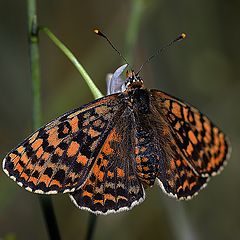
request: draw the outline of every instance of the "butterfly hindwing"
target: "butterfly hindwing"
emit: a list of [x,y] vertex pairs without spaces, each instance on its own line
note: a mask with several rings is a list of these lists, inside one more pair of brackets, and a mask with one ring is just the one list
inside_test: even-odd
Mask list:
[[145,194],[142,184],[137,174],[134,156],[132,152],[134,147],[133,128],[130,112],[129,113],[127,108],[119,120],[106,139],[93,166],[91,174],[85,184],[77,191],[70,194],[72,200],[79,208],[88,210],[89,211],[100,214],[106,214],[130,209],[144,200]]
[[197,194],[204,186],[205,188],[208,178],[200,176],[190,165],[189,163],[181,152],[181,149],[173,142],[174,141],[169,141],[167,145],[168,151],[165,155],[164,167],[159,169],[157,180],[164,192],[173,197],[180,199],[189,199],[193,196]]
[[117,93],[97,100],[65,114],[54,120],[38,130],[20,144],[7,155],[3,162],[3,168],[6,173],[20,185],[30,191],[41,193],[49,193],[68,192],[73,191],[84,183],[92,167],[93,161],[100,150],[102,142],[104,142],[114,122],[115,116],[118,117],[120,105],[117,99]]

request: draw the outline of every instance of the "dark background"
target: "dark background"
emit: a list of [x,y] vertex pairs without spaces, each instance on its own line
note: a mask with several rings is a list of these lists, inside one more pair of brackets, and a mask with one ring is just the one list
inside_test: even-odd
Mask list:
[[[144,203],[130,211],[119,214],[99,217],[94,239],[240,239],[240,168],[239,157],[240,149],[239,131],[240,51],[239,17],[240,1],[207,0],[159,1],[155,0],[145,1],[138,0],[132,1],[107,0],[99,1],[86,1],[40,0],[38,4],[39,23],[48,27],[73,51],[97,85],[105,92],[105,75],[113,71],[123,62],[104,40],[99,38],[91,32],[94,27],[98,27],[104,31],[127,58],[133,57],[133,65],[136,70],[146,58],[161,46],[183,32],[187,32],[188,38],[169,49],[145,67],[141,74],[148,88],[158,88],[195,105],[211,118],[229,137],[232,143],[233,153],[228,165],[221,175],[214,178],[204,190],[193,200],[186,202],[178,202],[168,197],[156,186],[147,191],[147,197]],[[0,150],[1,159],[32,131],[32,98],[27,36],[27,14],[25,1],[1,0],[0,5]],[[42,32],[40,40],[43,124],[65,112],[93,100],[92,96],[84,81],[70,62]],[[18,186],[1,171],[0,176],[0,239],[48,239],[37,195],[28,192]],[[71,202],[67,195],[58,195],[52,197],[61,233],[63,239],[83,239],[86,233],[89,214],[76,208]],[[138,35],[132,48],[128,49],[127,42],[131,33],[128,29],[133,10],[142,3],[142,11],[138,28]]]

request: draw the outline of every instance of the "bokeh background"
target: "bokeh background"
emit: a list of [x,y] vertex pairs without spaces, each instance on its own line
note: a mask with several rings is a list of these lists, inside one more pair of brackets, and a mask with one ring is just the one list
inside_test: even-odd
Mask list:
[[[183,1],[132,0],[120,1],[115,0],[87,1],[40,0],[38,4],[38,15],[39,23],[49,27],[75,54],[102,92],[106,91],[105,80],[106,74],[113,71],[123,63],[121,59],[104,40],[99,38],[91,32],[94,27],[98,27],[104,31],[127,58],[132,62],[135,69],[158,48],[182,32],[187,32],[188,38],[169,49],[146,66],[142,72],[146,87],[160,89],[185,100],[196,106],[209,116],[230,138],[233,149],[231,160],[221,175],[215,177],[203,191],[190,202],[178,202],[164,195],[157,186],[148,190],[146,200],[131,211],[113,215],[99,217],[94,235],[95,239],[236,239],[240,239],[240,161],[239,157],[240,149],[239,127],[240,117],[239,105],[240,95],[240,46],[239,17],[240,1],[207,0]],[[27,35],[27,14],[25,1],[0,0],[0,150],[0,159],[32,131],[32,96]],[[84,81],[70,62],[42,32],[40,40],[43,124],[65,112],[92,100],[93,98]],[[0,239],[48,239],[44,221],[37,195],[28,192],[18,186],[1,171],[0,176]],[[89,213],[77,209],[71,202],[67,195],[58,195],[52,197],[62,239],[84,239],[88,223]],[[129,28],[133,20],[136,24]]]

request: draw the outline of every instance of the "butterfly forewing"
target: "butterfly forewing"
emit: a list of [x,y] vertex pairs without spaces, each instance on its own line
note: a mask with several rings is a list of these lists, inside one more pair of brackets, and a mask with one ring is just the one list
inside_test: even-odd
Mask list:
[[204,115],[194,107],[164,93],[157,90],[152,91],[156,98],[160,97],[161,99],[159,103],[164,111],[167,120],[174,134],[174,137],[177,143],[184,155],[198,173],[204,176],[210,176],[215,174],[225,163],[230,153],[230,149],[229,142],[222,131],[210,121],[208,117]]
[[118,116],[120,105],[115,94],[98,100],[67,113],[51,122],[38,130],[28,138],[23,141],[17,148],[12,150],[5,158],[3,164],[3,168],[6,173],[20,185],[30,191],[41,193],[52,193],[73,191],[84,183],[92,167],[93,162],[101,148],[101,144],[107,137],[114,123],[114,116]]

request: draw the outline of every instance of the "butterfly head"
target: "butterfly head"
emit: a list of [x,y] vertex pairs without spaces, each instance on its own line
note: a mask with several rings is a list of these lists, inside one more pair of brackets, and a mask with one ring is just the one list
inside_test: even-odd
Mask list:
[[126,78],[125,84],[126,88],[142,88],[143,86],[143,81],[141,77],[137,74],[133,71],[135,70],[130,70],[132,71],[127,71],[126,74],[127,80]]

